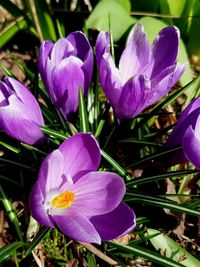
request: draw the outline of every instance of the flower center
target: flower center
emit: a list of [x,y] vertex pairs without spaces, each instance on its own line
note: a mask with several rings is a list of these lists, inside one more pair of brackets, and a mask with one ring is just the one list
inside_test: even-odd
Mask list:
[[74,199],[75,193],[69,191],[65,191],[65,192],[53,198],[52,202],[52,206],[56,208],[66,208],[70,206],[71,206],[72,203]]

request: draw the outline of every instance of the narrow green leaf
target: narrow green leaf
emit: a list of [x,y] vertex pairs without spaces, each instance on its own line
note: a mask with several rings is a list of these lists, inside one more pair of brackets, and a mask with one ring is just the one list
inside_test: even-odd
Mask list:
[[193,256],[178,244],[168,236],[165,235],[159,231],[154,229],[147,229],[147,233],[150,235],[157,235],[150,239],[150,241],[154,247],[157,251],[164,251],[165,253],[165,257],[169,258],[175,261],[180,263],[184,266],[190,267],[199,267],[200,265],[200,261],[199,261]]
[[[49,40],[56,41],[57,38],[56,35],[54,24],[52,17],[50,13],[49,7],[46,1],[44,0],[34,0],[32,4],[30,7],[34,20],[36,28],[38,32],[41,31],[43,40]],[[35,7],[34,9],[33,3],[34,3]]]
[[28,256],[34,249],[44,238],[50,230],[51,229],[44,226],[42,227],[41,228],[31,243],[30,241],[30,244],[28,244],[25,250],[25,252],[23,256],[24,258]]
[[147,145],[152,146],[158,147],[163,146],[163,144],[154,142],[146,141],[147,140],[143,140],[131,138],[129,139],[125,139],[117,141],[120,143],[128,143],[139,144],[147,146]]
[[0,249],[0,263],[4,262],[5,261],[10,259],[16,251],[19,248],[25,246],[25,243],[20,241],[21,242],[14,242],[5,246],[1,248]]
[[120,166],[117,162],[104,151],[101,148],[100,152],[101,154],[106,160],[107,161],[118,171],[120,175],[124,176],[127,180],[128,180],[132,179],[125,173],[127,173],[125,169]]
[[162,174],[152,176],[148,177],[141,177],[128,182],[126,184],[127,188],[129,186],[134,186],[148,183],[153,182],[164,179],[174,177],[187,176],[185,175],[196,173],[200,171],[194,170],[186,170],[184,171],[175,171],[169,172]]
[[200,216],[200,211],[198,210],[189,208],[175,202],[171,201],[170,200],[157,197],[148,196],[144,194],[131,193],[127,192],[126,195],[128,198],[125,200],[128,202],[137,202],[149,205],[163,208],[167,208],[171,210],[175,211],[179,213],[184,213],[196,216]]
[[47,134],[47,135],[52,137],[61,139],[62,140],[66,140],[69,136],[69,135],[53,130],[45,126],[40,126],[41,129],[43,133]]
[[143,158],[136,162],[132,164],[131,164],[125,168],[128,169],[134,167],[134,168],[146,162],[157,159],[157,158],[160,159],[162,157],[167,156],[175,152],[182,150],[182,146],[180,146],[173,148],[164,150],[164,151],[159,152],[158,150],[157,152],[143,157]]
[[0,47],[2,48],[17,32],[22,29],[26,29],[28,26],[27,22],[24,17],[20,17],[13,21],[12,21],[9,23],[4,27],[0,30],[0,37],[1,35],[0,42]]
[[148,260],[159,264],[165,267],[183,267],[183,265],[165,257],[151,250],[149,250],[141,246],[135,245],[132,246],[126,245],[112,241],[109,241],[108,244],[119,249],[120,250],[130,253],[135,256],[141,257]]
[[83,132],[88,132],[91,130],[89,129],[88,114],[86,108],[85,102],[82,89],[80,87],[79,92],[79,109],[80,125],[80,131]]
[[0,141],[0,145],[1,145],[11,151],[18,154],[19,152],[20,154],[20,149],[14,147],[2,141]]
[[19,221],[10,201],[9,200],[6,196],[6,195],[1,185],[0,186],[0,200],[2,203],[10,221],[17,235],[17,238],[21,241],[23,241],[23,237],[22,232]]
[[21,143],[22,146],[31,151],[36,152],[37,152],[43,155],[47,155],[47,153],[42,151],[35,147],[24,143]]

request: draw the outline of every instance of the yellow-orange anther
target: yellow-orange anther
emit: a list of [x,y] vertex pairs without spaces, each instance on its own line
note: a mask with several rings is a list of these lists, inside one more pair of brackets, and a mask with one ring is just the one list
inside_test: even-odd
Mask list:
[[57,208],[66,208],[70,206],[71,206],[72,203],[74,199],[75,193],[69,191],[65,191],[65,192],[61,194],[54,198],[53,197],[52,204],[53,206]]

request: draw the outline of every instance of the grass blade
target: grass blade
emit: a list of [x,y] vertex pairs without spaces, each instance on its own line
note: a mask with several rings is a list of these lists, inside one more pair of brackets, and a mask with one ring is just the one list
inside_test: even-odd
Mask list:
[[24,258],[28,256],[34,249],[43,239],[50,230],[50,228],[48,228],[44,226],[42,227],[41,228],[33,240],[30,244],[29,243],[26,249],[25,248]]
[[162,208],[166,208],[174,211],[180,213],[184,213],[196,216],[200,216],[200,210],[193,209],[183,206],[185,205],[179,204],[170,200],[157,197],[148,196],[145,194],[131,193],[127,192],[126,195],[128,197],[126,200],[126,202],[135,202],[142,203],[147,205],[154,206]]
[[88,114],[86,108],[85,102],[82,89],[80,87],[79,92],[79,108],[80,124],[80,131],[83,132],[88,132],[91,130],[89,129]]
[[13,208],[11,203],[8,198],[7,198],[5,193],[1,185],[0,187],[0,200],[2,203],[9,219],[11,223],[11,224],[17,235],[17,238],[21,241],[23,241],[23,237],[21,228],[16,214]]
[[112,241],[109,241],[108,244],[119,249],[120,250],[130,253],[135,256],[141,257],[148,260],[159,264],[166,267],[183,267],[183,265],[165,257],[157,253],[137,245],[131,246],[126,245]]
[[3,261],[9,260],[16,251],[19,248],[25,246],[25,243],[20,241],[21,242],[14,242],[5,246],[1,248],[0,249],[0,263],[5,262]]

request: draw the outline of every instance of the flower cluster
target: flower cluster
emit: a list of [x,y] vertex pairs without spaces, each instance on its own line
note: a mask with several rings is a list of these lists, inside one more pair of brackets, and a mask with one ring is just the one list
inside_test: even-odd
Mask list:
[[[100,148],[92,133],[79,133],[64,141],[59,147],[48,155],[41,164],[38,179],[32,190],[30,197],[30,207],[32,215],[39,223],[48,227],[57,227],[65,234],[73,239],[85,242],[91,242],[100,243],[107,240],[113,239],[125,234],[134,229],[136,223],[134,211],[121,201],[125,193],[125,185],[123,179],[115,173],[98,171],[100,160]],[[151,46],[148,41],[142,25],[136,24],[130,33],[126,47],[121,56],[118,69],[116,66],[110,52],[110,34],[106,32],[100,32],[96,42],[96,58],[99,74],[99,81],[104,92],[112,107],[119,122],[126,119],[132,119],[145,109],[167,94],[170,89],[179,79],[186,66],[176,63],[179,40],[179,30],[174,26],[165,28],[160,32]],[[66,38],[59,39],[56,43],[45,41],[40,45],[38,64],[40,74],[52,103],[65,120],[72,120],[73,114],[77,112],[78,106],[78,95],[80,88],[86,97],[93,73],[93,51],[85,35],[81,31],[70,33]],[[0,129],[13,138],[31,145],[42,143],[46,139],[39,126],[45,126],[38,102],[26,87],[21,83],[12,78],[5,78],[4,82],[0,82]],[[185,157],[193,162],[196,166],[200,167],[199,157],[195,160],[191,155],[199,144],[198,127],[199,98],[190,105],[183,114],[177,126],[168,141],[168,145],[177,145],[173,141],[179,139],[184,148]],[[188,146],[188,142],[193,145]]]
[[123,52],[119,61],[119,68],[116,67],[110,52],[110,36],[109,32],[101,32],[97,38],[96,47],[96,51],[97,63],[99,71],[99,75],[100,83],[115,112],[116,117],[120,120],[127,119],[131,119],[135,117],[146,108],[153,104],[167,94],[174,84],[179,80],[185,69],[186,65],[176,64],[176,60],[178,51],[179,37],[179,30],[175,26],[167,27],[160,31],[151,47],[141,24],[136,24],[133,28],[128,38],[126,47]]

